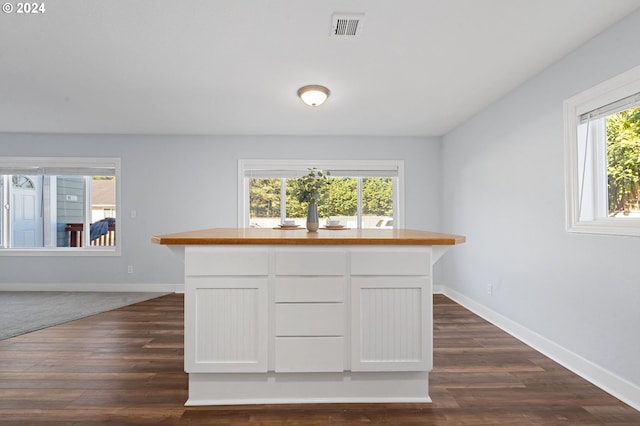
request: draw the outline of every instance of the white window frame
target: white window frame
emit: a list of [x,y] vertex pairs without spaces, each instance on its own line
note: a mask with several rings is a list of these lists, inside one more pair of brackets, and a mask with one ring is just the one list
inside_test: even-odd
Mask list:
[[[278,171],[282,170],[297,171],[301,176],[308,173],[309,168],[316,168],[320,170],[346,171],[351,170],[365,171],[370,169],[374,173],[383,170],[397,170],[397,176],[395,180],[393,209],[394,215],[394,228],[404,228],[405,219],[404,208],[404,160],[252,160],[246,160],[240,159],[238,165],[238,227],[245,228],[250,227],[249,184],[249,180],[245,178],[246,170],[259,170]],[[357,225],[360,226],[360,218]]]
[[606,138],[604,124],[604,118],[591,121],[588,131],[578,132],[581,116],[640,92],[640,65],[632,69],[565,100],[564,105],[565,140],[565,186],[566,208],[566,226],[568,232],[616,235],[640,236],[640,219],[630,218],[612,218],[607,216],[607,171]]
[[[0,157],[0,167],[5,170],[15,169],[21,171],[12,174],[30,175],[22,172],[26,167],[34,170],[33,175],[39,175],[42,168],[51,168],[62,170],[54,175],[64,176],[63,170],[66,168],[78,170],[85,169],[89,170],[99,168],[115,169],[116,189],[116,218],[121,219],[121,158],[109,157]],[[120,221],[115,230],[116,246],[92,246],[88,244],[84,247],[72,247],[0,248],[0,256],[121,256],[122,234],[122,226]],[[83,241],[89,241],[89,231],[90,217],[85,217]],[[85,211],[91,212],[91,202],[88,196],[85,200]],[[4,205],[9,200],[2,200],[0,207],[4,209]],[[2,173],[1,176],[10,173]],[[2,213],[7,214],[6,210]]]

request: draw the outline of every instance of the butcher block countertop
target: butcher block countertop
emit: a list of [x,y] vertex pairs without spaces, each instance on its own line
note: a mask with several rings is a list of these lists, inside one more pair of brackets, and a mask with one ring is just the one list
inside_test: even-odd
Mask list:
[[150,240],[154,243],[164,245],[452,245],[464,243],[467,239],[463,236],[407,229],[350,229],[336,230],[320,229],[314,233],[307,232],[305,228],[301,227],[295,230],[244,228],[215,228],[155,236]]

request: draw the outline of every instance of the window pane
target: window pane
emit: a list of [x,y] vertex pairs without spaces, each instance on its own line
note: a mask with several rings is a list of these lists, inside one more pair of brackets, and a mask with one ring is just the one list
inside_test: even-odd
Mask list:
[[90,236],[90,245],[95,246],[116,246],[115,236],[116,218],[116,180],[114,176],[94,176],[90,178],[91,184],[91,213]]
[[286,218],[296,220],[296,224],[302,225],[306,222],[307,210],[307,203],[300,203],[294,195],[294,191],[297,187],[295,178],[285,178],[286,196]]
[[608,204],[608,212],[610,217],[623,218],[627,217],[640,218],[640,109],[640,105],[611,115],[607,116],[606,121],[607,149]]
[[85,179],[81,176],[59,176],[51,178],[55,183],[56,202],[57,244],[58,247],[83,247],[83,232],[85,217],[84,213],[85,199]]
[[[318,215],[321,220],[329,217],[340,220],[341,223],[349,227],[357,227],[357,178],[351,178],[339,177],[337,178],[329,178],[329,184],[325,190],[321,192],[319,200],[317,201],[318,209]],[[286,216],[290,219],[298,219],[305,220],[307,213],[307,203],[301,203],[292,195],[296,187],[295,182],[296,178],[290,178],[286,180],[286,191],[287,195],[286,206]]]
[[[116,248],[116,179],[119,159],[0,157],[0,194],[3,208],[0,214],[0,246],[8,251],[13,248],[24,249],[35,249],[39,252],[58,248],[100,246]],[[86,252],[79,250],[57,250],[60,254]],[[103,251],[118,253],[116,249]]]
[[92,205],[92,215],[89,233],[90,246],[115,246],[115,198],[115,176],[86,178],[81,176],[35,176],[13,175],[10,180],[11,184],[10,201],[12,214],[11,221],[11,248],[76,247],[87,247],[84,232],[85,216],[86,182],[88,178],[91,183]]
[[330,217],[331,219],[340,220],[341,224],[351,228],[357,227],[357,179],[346,177],[330,178],[328,191],[323,202],[323,206],[319,206],[319,213],[320,217]]
[[[340,224],[349,228],[367,227],[372,228],[394,228],[394,216],[399,213],[393,210],[396,202],[394,191],[400,178],[392,176],[393,170],[389,169],[389,175],[385,175],[383,171],[373,168],[367,172],[366,164],[355,163],[352,168],[340,163],[336,170],[327,166],[328,185],[323,188],[317,198],[318,212],[320,221],[323,226],[326,219],[338,220]],[[246,221],[248,212],[248,221],[251,227],[275,227],[284,219],[294,220],[298,226],[305,226],[308,205],[307,200],[300,202],[297,198],[299,191],[298,179],[303,175],[299,165],[292,166],[287,163],[283,165],[268,164],[255,166],[258,173],[247,173],[248,169],[243,168],[241,188],[246,188],[242,195],[249,203],[241,221]]]
[[277,178],[258,179],[254,178],[249,180],[250,214],[250,227],[267,228],[277,226],[280,222],[280,194],[281,180]]
[[367,178],[363,178],[362,191],[363,228],[393,228],[393,182],[392,178],[386,177],[371,177]]
[[11,241],[10,246],[14,248],[39,248],[44,247],[44,215],[42,191],[43,191],[43,176],[12,175],[10,180],[9,199],[11,218]]

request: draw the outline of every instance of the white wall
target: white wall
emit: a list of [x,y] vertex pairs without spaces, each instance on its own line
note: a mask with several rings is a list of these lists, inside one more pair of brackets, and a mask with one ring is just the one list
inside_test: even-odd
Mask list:
[[[417,229],[438,230],[440,226],[440,165],[441,146],[439,138],[365,137],[247,137],[51,135],[42,134],[0,134],[0,156],[99,156],[120,157],[122,168],[122,217],[117,218],[122,231],[122,257],[30,257],[0,256],[0,290],[15,287],[58,289],[79,283],[88,290],[103,283],[129,286],[183,283],[183,265],[166,247],[150,244],[150,238],[154,235],[206,228],[237,226],[237,161],[241,159],[405,159],[406,194],[406,226]],[[134,274],[127,274],[127,265],[134,266]],[[136,219],[131,218],[131,210],[136,210]]]
[[[640,400],[640,238],[568,234],[564,229],[563,100],[604,80],[640,64],[640,44],[636,42],[640,36],[640,11],[589,42],[447,135],[443,139],[443,231],[467,235],[467,243],[453,249],[443,259],[442,272],[446,286],[482,307],[500,314],[631,384],[638,406]],[[487,294],[487,284],[495,284],[493,297]]]

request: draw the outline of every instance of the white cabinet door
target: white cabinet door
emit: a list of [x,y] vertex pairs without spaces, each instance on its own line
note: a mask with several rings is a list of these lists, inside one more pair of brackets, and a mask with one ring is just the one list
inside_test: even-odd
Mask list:
[[432,367],[432,298],[430,277],[409,277],[387,276],[385,277],[352,277],[351,283],[352,321],[351,351],[352,355],[351,371],[429,371]]
[[185,371],[189,373],[222,372],[267,372],[268,300],[268,277],[220,277],[204,276],[202,277],[187,277],[185,293]]

